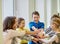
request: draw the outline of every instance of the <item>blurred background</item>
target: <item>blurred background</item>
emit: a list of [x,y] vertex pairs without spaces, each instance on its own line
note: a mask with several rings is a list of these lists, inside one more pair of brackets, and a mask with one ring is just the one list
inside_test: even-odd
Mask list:
[[[1,20],[0,25],[0,32],[1,30],[0,34],[2,31],[1,32],[2,28],[2,23],[5,18],[5,17],[10,16],[16,16],[17,18],[22,17],[26,20],[26,27],[29,27],[28,24],[31,20],[32,22],[32,12],[34,11],[38,11],[40,14],[40,21],[44,22],[45,24],[45,28],[47,28],[50,24],[50,19],[53,14],[58,14],[58,12],[60,16],[60,0],[0,0],[0,22]],[[0,35],[0,37],[1,37],[1,36]]]
[[50,23],[50,18],[53,14],[58,13],[60,12],[60,8],[59,10],[60,6],[60,0],[2,0],[2,15],[3,21],[5,17],[10,16],[23,17],[26,21],[26,26],[28,27],[29,20],[30,22],[32,19],[32,12],[36,10],[37,11],[40,13],[40,21],[44,22],[45,23],[45,27],[48,27]]
[[2,0],[2,20],[6,19],[5,18],[5,17],[10,16],[16,16],[18,18],[19,17],[23,17],[26,21],[26,26],[29,27],[28,25],[29,21],[32,21],[32,12],[34,11],[38,11],[40,14],[40,21],[44,22],[45,24],[45,28],[49,26],[50,22],[50,18],[53,14],[57,13],[55,14],[60,13],[60,0]]

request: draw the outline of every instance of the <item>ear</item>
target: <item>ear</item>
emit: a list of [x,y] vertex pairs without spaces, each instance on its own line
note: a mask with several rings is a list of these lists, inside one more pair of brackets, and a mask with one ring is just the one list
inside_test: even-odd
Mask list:
[[40,19],[40,16],[39,17]]

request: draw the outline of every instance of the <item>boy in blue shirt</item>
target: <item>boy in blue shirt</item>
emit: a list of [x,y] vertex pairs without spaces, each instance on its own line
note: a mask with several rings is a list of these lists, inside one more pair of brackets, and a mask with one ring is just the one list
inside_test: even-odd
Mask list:
[[[35,11],[32,13],[33,21],[29,23],[30,31],[34,31],[33,27],[34,28],[38,30],[43,30],[44,28],[44,23],[39,21],[40,17],[39,13],[36,11]],[[28,43],[30,44],[36,44],[33,40]],[[38,42],[37,42],[37,44],[42,44]],[[34,37],[36,37],[35,35]]]

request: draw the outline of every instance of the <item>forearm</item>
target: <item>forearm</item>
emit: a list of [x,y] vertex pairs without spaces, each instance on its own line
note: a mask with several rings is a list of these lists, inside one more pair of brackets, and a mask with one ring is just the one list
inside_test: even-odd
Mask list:
[[28,40],[29,41],[34,39],[34,37],[30,35],[26,35],[20,38],[21,39]]
[[49,39],[50,40],[44,39],[40,39],[41,41],[48,44],[49,43],[51,43],[56,40],[57,36],[55,34],[54,36]]
[[28,35],[33,35],[37,34],[33,31],[29,31],[25,33]]
[[12,38],[15,37],[20,36],[20,37],[25,35],[25,32],[21,31],[23,32],[19,32],[15,30],[11,30],[13,31],[9,31],[9,33],[7,35],[8,38]]

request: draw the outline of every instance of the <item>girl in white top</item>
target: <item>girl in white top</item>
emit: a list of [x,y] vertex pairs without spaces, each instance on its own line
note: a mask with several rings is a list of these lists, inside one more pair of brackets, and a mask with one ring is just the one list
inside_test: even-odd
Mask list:
[[25,35],[25,32],[18,33],[20,32],[15,31],[17,24],[17,22],[16,17],[11,17],[13,16],[9,17],[8,17],[4,20],[3,25],[3,44],[11,44],[12,42],[13,37],[20,36],[21,36]]
[[49,39],[48,40],[44,39],[40,39],[40,41],[44,42],[46,44],[60,44],[60,18],[53,18],[51,21],[51,27],[56,34],[54,35]]

